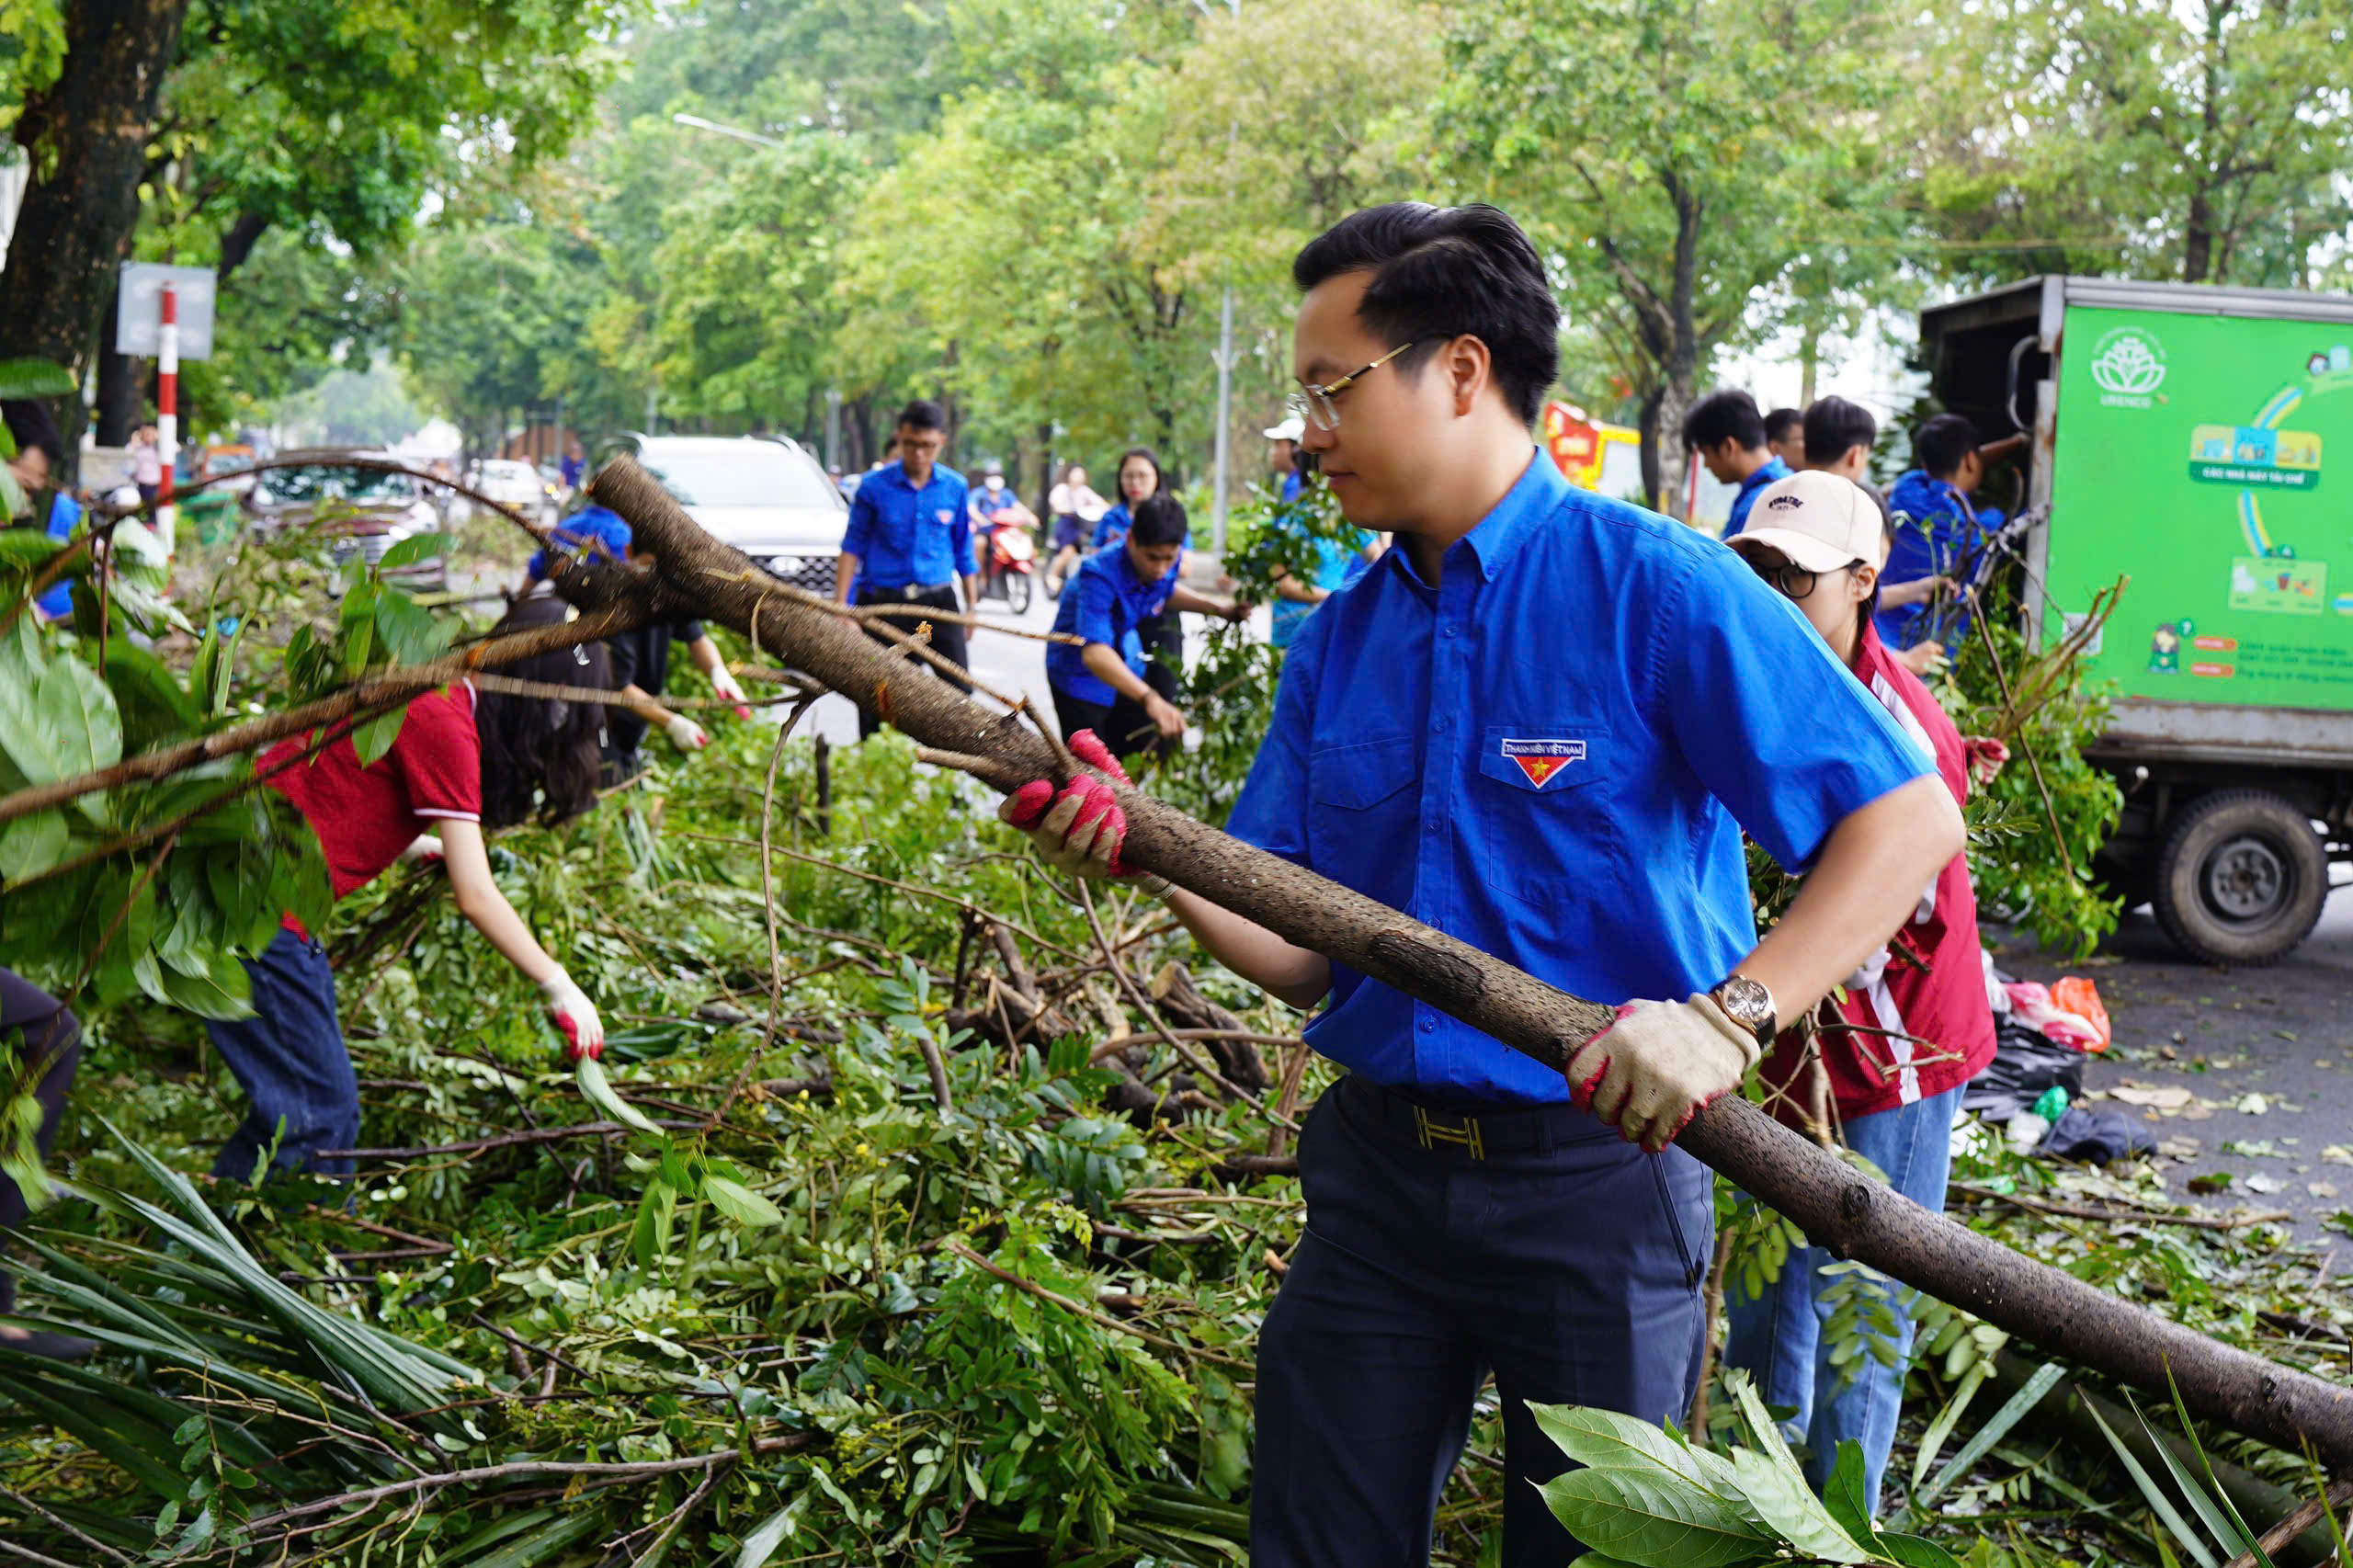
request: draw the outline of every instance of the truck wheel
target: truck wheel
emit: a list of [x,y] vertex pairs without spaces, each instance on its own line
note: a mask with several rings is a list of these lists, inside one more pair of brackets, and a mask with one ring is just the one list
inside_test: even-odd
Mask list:
[[2279,795],[2260,790],[2221,790],[2199,799],[2176,819],[2158,861],[2152,902],[2156,918],[2170,938],[2186,952],[2205,963],[2254,966],[2272,963],[2300,944],[2315,926],[2329,889],[2326,850],[2302,811]]

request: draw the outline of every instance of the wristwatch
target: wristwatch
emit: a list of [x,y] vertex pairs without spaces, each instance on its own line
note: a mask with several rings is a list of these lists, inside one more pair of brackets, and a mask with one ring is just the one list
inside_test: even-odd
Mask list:
[[1770,1051],[1779,1032],[1775,1001],[1767,987],[1754,979],[1734,972],[1708,994],[1733,1021],[1753,1033],[1761,1049]]

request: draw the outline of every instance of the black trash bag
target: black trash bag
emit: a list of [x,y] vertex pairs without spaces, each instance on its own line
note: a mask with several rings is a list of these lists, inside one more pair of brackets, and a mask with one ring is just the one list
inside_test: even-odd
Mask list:
[[1989,1122],[2003,1123],[2022,1111],[2030,1110],[2043,1093],[2054,1085],[2064,1087],[2071,1101],[2082,1096],[2085,1053],[2053,1041],[2039,1031],[2013,1022],[2001,1022],[1997,1030],[1997,1051],[1994,1059],[1965,1087],[1961,1107]]
[[2050,1130],[2038,1149],[2038,1153],[2063,1160],[2082,1160],[2097,1165],[2155,1150],[2156,1139],[2145,1125],[2119,1112],[2096,1112],[2072,1106]]

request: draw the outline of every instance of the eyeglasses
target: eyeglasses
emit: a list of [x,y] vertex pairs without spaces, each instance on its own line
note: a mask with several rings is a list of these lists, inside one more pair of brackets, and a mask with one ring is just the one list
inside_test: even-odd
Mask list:
[[[1793,601],[1802,601],[1811,597],[1823,574],[1785,561],[1778,566],[1758,568],[1759,574],[1783,595]],[[1864,563],[1859,558],[1836,570],[1849,573]]]
[[1358,380],[1392,360],[1421,342],[1450,334],[1426,334],[1401,345],[1356,371],[1324,385],[1305,385],[1287,400],[1287,414],[1311,422],[1319,429],[1331,431],[1338,429],[1339,415],[1333,399]]

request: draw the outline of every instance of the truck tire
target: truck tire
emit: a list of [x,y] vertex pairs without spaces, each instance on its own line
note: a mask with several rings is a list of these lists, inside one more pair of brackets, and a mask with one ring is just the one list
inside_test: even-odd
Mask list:
[[2196,801],[2174,820],[2159,858],[2151,903],[2160,926],[2178,947],[2200,961],[2217,965],[2260,966],[2274,962],[2299,945],[2316,925],[2330,885],[2325,848],[2303,812],[2287,800],[2267,790],[2234,790],[2212,792]]

